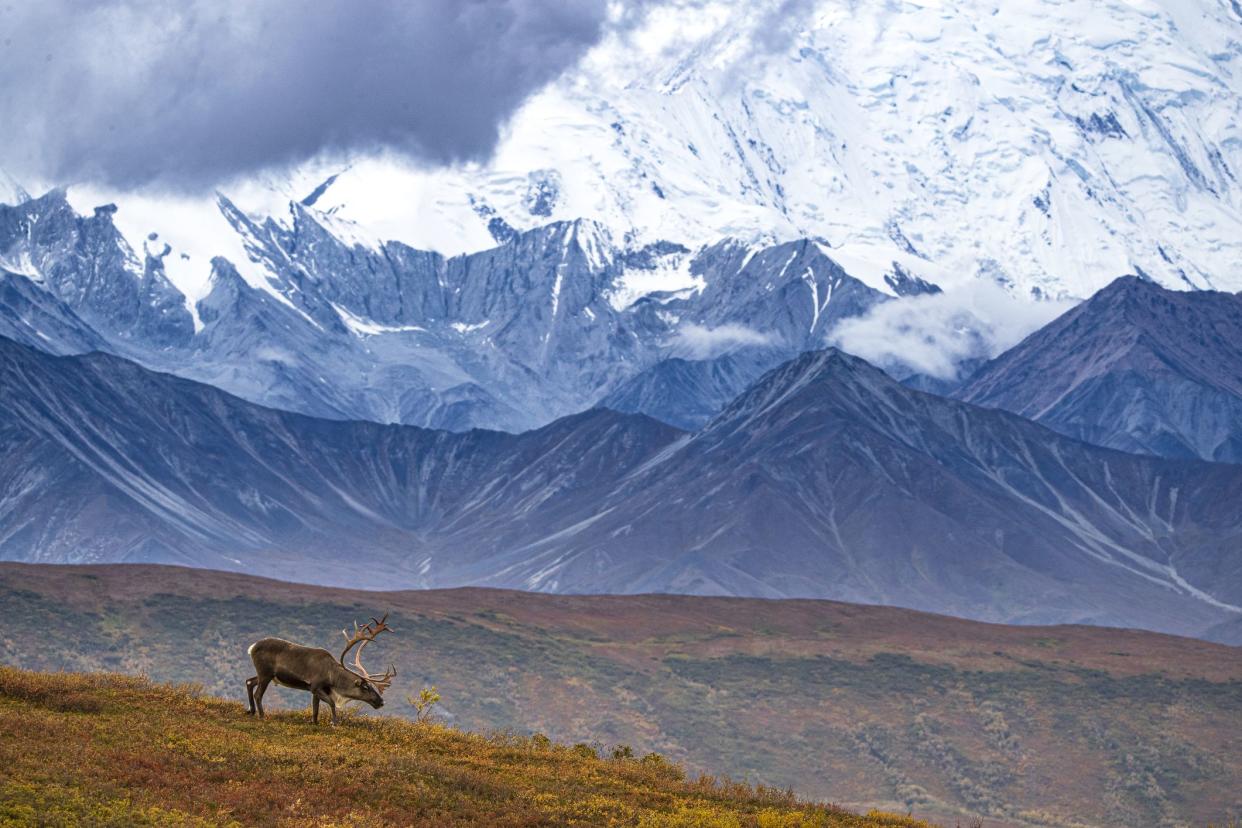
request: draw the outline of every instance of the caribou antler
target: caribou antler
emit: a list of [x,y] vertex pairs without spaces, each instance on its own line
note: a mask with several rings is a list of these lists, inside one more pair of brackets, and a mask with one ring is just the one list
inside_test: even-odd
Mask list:
[[354,632],[352,636],[344,629],[342,633],[346,640],[346,645],[339,658],[342,668],[351,669],[343,662],[349,650],[357,646],[353,662],[357,666],[356,674],[370,682],[381,695],[388,689],[396,675],[395,666],[391,664],[387,671],[381,676],[376,676],[369,673],[361,663],[361,654],[366,645],[375,639],[380,633],[393,631],[386,623],[387,613],[380,619],[372,618],[370,623],[361,627],[354,621]]

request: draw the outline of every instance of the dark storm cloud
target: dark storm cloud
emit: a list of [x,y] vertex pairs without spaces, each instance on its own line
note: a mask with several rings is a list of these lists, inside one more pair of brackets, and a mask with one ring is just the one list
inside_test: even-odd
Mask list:
[[302,161],[319,154],[388,147],[435,164],[487,156],[505,120],[528,95],[571,66],[601,37],[606,17],[605,0],[245,0],[113,0],[109,2],[0,0],[0,119],[5,133],[0,162],[12,172],[64,182],[91,180],[122,186],[155,182],[180,187],[208,187],[235,174]]

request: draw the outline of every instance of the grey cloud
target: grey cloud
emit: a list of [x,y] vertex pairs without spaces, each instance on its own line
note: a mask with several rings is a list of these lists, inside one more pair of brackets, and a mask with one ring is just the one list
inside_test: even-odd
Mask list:
[[7,128],[0,163],[14,173],[62,183],[93,181],[121,187],[156,182],[183,188],[206,187],[253,170],[295,163],[319,155],[389,147],[434,164],[486,157],[505,120],[527,96],[571,66],[602,36],[607,18],[606,0],[321,0],[191,0],[173,4],[158,0],[48,1],[0,4],[0,119]]

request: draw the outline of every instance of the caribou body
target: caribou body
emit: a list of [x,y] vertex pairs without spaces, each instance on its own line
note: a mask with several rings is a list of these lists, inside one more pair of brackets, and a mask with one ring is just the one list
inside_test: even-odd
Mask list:
[[[382,695],[397,674],[392,666],[381,676],[370,674],[362,665],[361,654],[366,645],[381,633],[392,630],[386,625],[386,616],[360,628],[356,622],[353,635],[343,631],[347,643],[338,658],[325,649],[305,647],[279,638],[264,638],[251,645],[248,650],[257,674],[246,680],[249,714],[264,718],[262,700],[269,683],[310,692],[312,697],[313,722],[318,723],[320,701],[326,702],[332,712],[332,725],[337,723],[337,706],[351,700],[362,701],[377,709],[383,705]],[[355,646],[354,659],[355,670],[346,666],[345,657]]]

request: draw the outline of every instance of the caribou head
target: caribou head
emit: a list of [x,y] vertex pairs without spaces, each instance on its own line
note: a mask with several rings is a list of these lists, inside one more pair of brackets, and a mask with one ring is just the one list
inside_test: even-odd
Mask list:
[[[341,631],[347,642],[338,659],[341,667],[358,677],[355,687],[364,695],[356,700],[364,701],[376,708],[382,707],[383,702],[382,695],[388,689],[396,675],[395,665],[391,664],[384,674],[377,676],[367,671],[361,661],[362,652],[380,633],[393,631],[386,623],[387,613],[380,619],[371,618],[371,623],[361,626],[354,622],[354,631],[351,636],[345,629]],[[354,670],[345,664],[345,657],[354,647]]]

